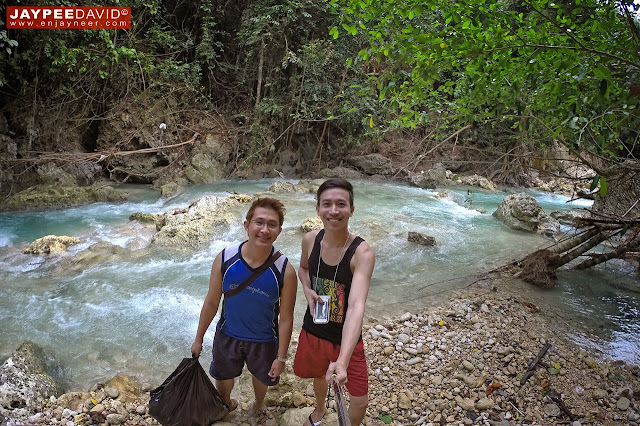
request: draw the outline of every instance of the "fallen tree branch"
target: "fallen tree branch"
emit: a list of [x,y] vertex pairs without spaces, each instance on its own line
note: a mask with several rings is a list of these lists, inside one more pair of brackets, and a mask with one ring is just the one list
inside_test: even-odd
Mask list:
[[82,163],[91,161],[98,162],[102,161],[110,157],[120,157],[139,154],[153,153],[177,148],[186,145],[193,144],[200,134],[196,132],[189,140],[174,144],[150,148],[146,148],[130,151],[101,151],[89,153],[64,153],[42,152],[28,152],[37,156],[33,157],[16,159],[4,159],[3,162],[12,163],[42,163],[51,161],[55,161],[72,164],[75,163]]
[[523,386],[529,378],[535,374],[535,369],[539,364],[542,365],[541,360],[543,356],[544,356],[551,346],[550,342],[545,344],[541,350],[538,354],[535,359],[531,360],[528,364],[528,369],[520,382]]
[[568,416],[571,421],[575,421],[581,418],[585,416],[578,416],[574,415],[561,398],[562,398],[560,393],[556,392],[551,392],[548,396],[551,400],[557,404],[562,411],[564,413]]

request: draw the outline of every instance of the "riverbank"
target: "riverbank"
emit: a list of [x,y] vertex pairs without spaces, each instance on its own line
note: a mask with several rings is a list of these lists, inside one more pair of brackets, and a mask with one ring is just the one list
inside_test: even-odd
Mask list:
[[[371,401],[365,421],[367,425],[491,424],[495,425],[600,424],[640,425],[640,371],[638,367],[603,358],[587,349],[579,347],[565,337],[571,324],[559,322],[545,315],[545,308],[523,298],[515,280],[493,276],[476,282],[451,297],[448,303],[419,312],[402,313],[392,318],[377,318],[374,313],[368,314],[362,331],[369,364]],[[150,384],[133,385],[125,379],[94,387],[92,392],[67,394],[47,404],[42,412],[23,419],[24,424],[100,424],[153,425],[157,423],[146,414]],[[270,390],[267,397],[268,415],[257,418],[251,410],[250,378],[245,373],[239,380],[233,395],[240,401],[240,408],[219,425],[301,425],[312,409],[313,397],[310,382],[297,379],[291,372],[291,364],[296,342],[294,338],[286,371],[279,386]],[[529,364],[545,347],[545,343],[550,345],[535,368],[529,368]],[[335,413],[329,409],[324,425],[337,424]],[[534,373],[524,381],[529,369]]]

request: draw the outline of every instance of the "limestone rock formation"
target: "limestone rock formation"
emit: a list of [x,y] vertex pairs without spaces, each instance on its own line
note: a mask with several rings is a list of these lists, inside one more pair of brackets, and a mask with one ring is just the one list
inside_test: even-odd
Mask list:
[[81,241],[78,238],[66,236],[61,236],[49,235],[38,239],[33,242],[23,250],[23,253],[28,254],[50,254],[65,252],[69,246],[77,244]]
[[545,213],[537,201],[529,195],[524,192],[507,196],[500,204],[493,215],[512,229],[535,233],[535,232],[547,235],[552,235],[559,232],[559,223]]
[[24,412],[34,412],[42,407],[42,402],[52,396],[60,396],[64,391],[59,383],[47,373],[44,359],[45,355],[44,350],[32,342],[24,342],[0,367],[0,414],[6,415],[7,411],[18,410]]

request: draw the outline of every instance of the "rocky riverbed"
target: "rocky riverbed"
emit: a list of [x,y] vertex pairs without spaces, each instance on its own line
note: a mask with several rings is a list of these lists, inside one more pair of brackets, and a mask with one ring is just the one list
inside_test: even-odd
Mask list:
[[[567,326],[544,315],[544,306],[537,307],[513,291],[510,279],[487,277],[452,297],[448,304],[430,308],[422,312],[404,313],[392,318],[379,318],[369,314],[364,324],[363,337],[368,355],[371,402],[365,419],[366,425],[438,425],[442,424],[525,425],[569,424],[576,425],[640,425],[640,371],[638,367],[603,358],[565,339]],[[37,424],[66,425],[154,425],[158,423],[148,415],[148,393],[152,385],[133,378],[120,376],[107,383],[95,385],[90,391],[69,393],[47,400],[39,411],[3,409],[4,425]],[[253,400],[248,373],[240,378],[233,395],[241,404],[221,425],[301,425],[313,409],[313,393],[310,381],[297,379],[291,372],[291,363],[296,343],[294,338],[290,352],[290,360],[280,385],[270,390],[267,397],[268,412],[256,415],[250,406]],[[329,409],[323,424],[337,424],[336,413]],[[540,362],[533,366],[532,361],[541,354]]]

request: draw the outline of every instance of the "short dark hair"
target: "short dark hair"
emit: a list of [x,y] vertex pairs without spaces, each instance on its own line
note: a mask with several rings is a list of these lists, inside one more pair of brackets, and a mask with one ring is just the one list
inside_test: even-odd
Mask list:
[[283,204],[279,200],[272,198],[266,197],[256,199],[251,205],[246,215],[246,220],[250,222],[252,219],[256,208],[260,207],[269,209],[274,210],[278,214],[279,220],[279,224],[281,227],[284,221],[285,209]]
[[350,206],[353,206],[354,200],[353,188],[352,184],[348,181],[344,179],[338,178],[330,178],[321,184],[317,191],[317,205],[319,205],[320,199],[321,194],[325,191],[332,188],[340,188],[348,191],[349,195]]

